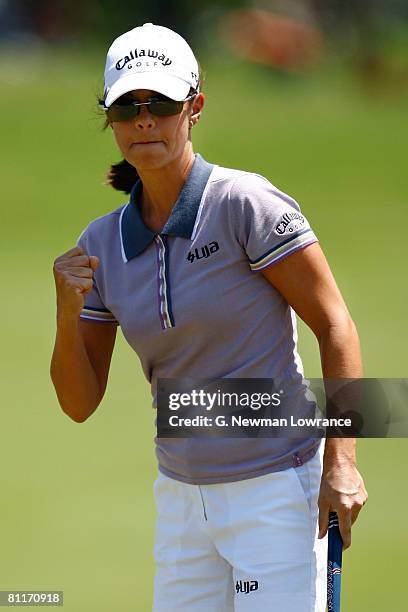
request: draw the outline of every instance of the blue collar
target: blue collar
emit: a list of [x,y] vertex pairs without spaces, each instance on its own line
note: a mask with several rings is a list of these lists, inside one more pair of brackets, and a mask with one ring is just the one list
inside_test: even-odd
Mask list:
[[[191,238],[202,196],[212,170],[214,166],[206,161],[197,153],[190,172],[170,215],[160,234],[172,235],[184,238]],[[137,256],[143,252],[153,240],[157,234],[152,231],[144,224],[138,203],[142,192],[142,183],[140,178],[132,188],[128,205],[124,209],[120,221],[121,237],[123,250],[127,260]]]

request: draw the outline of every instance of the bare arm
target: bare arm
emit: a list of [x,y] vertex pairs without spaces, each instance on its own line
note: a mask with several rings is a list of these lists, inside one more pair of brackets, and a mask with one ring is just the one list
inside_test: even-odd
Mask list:
[[93,273],[99,263],[98,258],[85,255],[80,247],[75,247],[54,261],[54,272],[57,296],[57,328],[54,349],[51,361],[50,372],[60,405],[64,412],[76,422],[83,422],[92,414],[102,400],[106,387],[111,359],[116,336],[116,324],[109,322],[94,322],[81,320],[79,316],[84,303],[84,296],[92,287]]
[[50,372],[60,405],[64,412],[76,422],[83,422],[93,413],[102,400],[106,387],[111,359],[115,341],[117,328],[115,324],[106,322],[101,323],[81,320],[75,321],[57,321],[57,330]]
[[[353,321],[333,277],[325,257],[317,242],[262,270],[266,279],[277,288],[286,300],[314,333],[319,343],[323,377],[335,379],[344,378],[358,378],[362,376],[362,367],[358,335]],[[327,531],[329,510],[338,511],[340,529],[345,549],[351,545],[351,528],[368,496],[362,479],[356,467],[355,438],[332,438],[326,440],[322,481],[319,502],[319,515],[320,537],[324,536]]]

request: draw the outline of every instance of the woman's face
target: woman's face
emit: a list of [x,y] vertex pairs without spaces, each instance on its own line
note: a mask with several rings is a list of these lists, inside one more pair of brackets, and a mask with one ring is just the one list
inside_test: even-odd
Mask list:
[[[141,106],[139,115],[126,121],[116,121],[110,122],[117,144],[124,158],[138,170],[151,170],[160,168],[181,156],[189,140],[189,128],[190,122],[196,123],[200,116],[201,110],[204,104],[204,95],[199,92],[192,102],[185,102],[181,114],[166,116],[156,116],[150,113],[147,106]],[[126,94],[126,97],[139,102],[144,102],[159,94],[150,90],[135,90]]]

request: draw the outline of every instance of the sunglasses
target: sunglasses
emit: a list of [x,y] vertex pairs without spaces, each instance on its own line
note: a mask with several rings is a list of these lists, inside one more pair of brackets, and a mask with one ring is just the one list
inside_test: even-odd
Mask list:
[[170,116],[180,114],[183,108],[184,103],[193,98],[198,94],[194,93],[181,101],[176,101],[164,96],[157,96],[145,102],[139,102],[124,98],[123,101],[119,101],[106,108],[102,102],[101,106],[106,113],[107,118],[111,121],[125,121],[137,117],[140,113],[141,106],[147,106],[150,114],[157,116]]

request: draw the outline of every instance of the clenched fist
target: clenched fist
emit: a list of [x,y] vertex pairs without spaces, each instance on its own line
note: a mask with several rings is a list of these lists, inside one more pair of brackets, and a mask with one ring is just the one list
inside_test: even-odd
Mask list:
[[65,319],[77,319],[84,305],[84,296],[92,289],[94,273],[99,264],[99,257],[86,255],[81,247],[76,246],[60,256],[54,261],[53,272],[56,286],[57,300],[57,315]]

